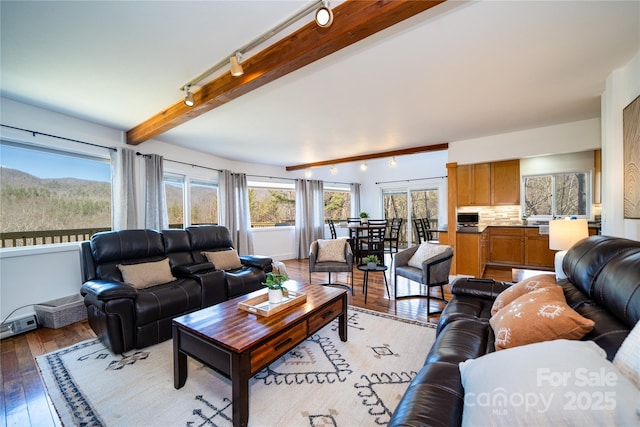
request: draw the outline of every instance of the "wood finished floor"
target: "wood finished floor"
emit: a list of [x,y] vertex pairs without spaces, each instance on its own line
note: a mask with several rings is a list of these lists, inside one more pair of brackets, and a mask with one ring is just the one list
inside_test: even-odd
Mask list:
[[[34,359],[37,356],[95,337],[86,320],[58,329],[40,328],[36,330],[0,341],[2,398],[0,399],[1,427],[14,426],[57,426],[61,425],[49,400]],[[395,315],[399,317],[427,322],[437,323],[438,316],[425,317],[427,300],[421,298],[403,299],[397,301],[393,298],[394,286],[390,272],[386,271],[391,298],[387,294],[381,273],[371,273],[369,277],[367,304],[364,303],[363,286],[363,272],[354,269],[354,295],[349,294],[349,304]],[[308,260],[284,260],[289,275],[292,279],[302,282],[309,282]],[[417,283],[398,278],[398,294],[418,293]],[[332,275],[332,282],[349,284],[349,276],[346,272]],[[313,284],[326,283],[327,273],[312,273]],[[450,299],[449,287],[445,286],[445,298]],[[432,310],[438,310],[438,302],[432,301]],[[439,289],[432,289],[432,295],[439,296]]]

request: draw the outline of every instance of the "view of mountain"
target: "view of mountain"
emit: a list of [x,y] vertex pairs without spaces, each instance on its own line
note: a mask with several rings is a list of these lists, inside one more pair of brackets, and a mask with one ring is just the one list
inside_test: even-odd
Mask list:
[[52,179],[42,179],[15,169],[0,167],[0,232],[30,231],[104,227],[111,227],[111,183],[70,178]]

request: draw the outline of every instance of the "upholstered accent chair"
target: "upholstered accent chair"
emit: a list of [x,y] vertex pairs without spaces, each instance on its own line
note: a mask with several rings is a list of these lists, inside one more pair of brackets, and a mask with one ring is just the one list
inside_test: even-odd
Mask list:
[[[444,285],[449,284],[449,276],[453,254],[453,247],[446,245],[442,245],[425,242],[420,244],[399,252],[395,255],[394,266],[394,293],[396,299],[418,297],[427,299],[427,316],[440,313],[443,310],[431,311],[430,306],[431,299],[446,303],[448,302],[444,297]],[[424,293],[405,295],[398,295],[398,291],[397,280],[398,276],[417,282],[424,288]],[[440,297],[432,297],[430,294],[430,287],[440,287]]]
[[328,273],[328,283],[322,284],[328,286],[333,285],[342,286],[349,289],[349,286],[338,283],[332,283],[331,278],[331,273],[345,272],[350,273],[350,289],[353,294],[353,263],[354,257],[348,240],[343,237],[338,239],[322,240],[317,240],[311,243],[309,254],[309,283],[311,283],[311,273],[316,272],[324,272]]

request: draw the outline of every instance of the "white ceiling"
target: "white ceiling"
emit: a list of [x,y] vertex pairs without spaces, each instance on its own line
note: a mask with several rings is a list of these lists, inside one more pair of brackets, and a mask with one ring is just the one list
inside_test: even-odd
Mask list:
[[[161,141],[209,153],[225,158],[283,166],[466,139],[600,116],[600,98],[610,71],[625,65],[640,48],[640,1],[517,1],[448,1],[209,112],[156,138]],[[126,131],[183,98],[179,87],[229,54],[301,9],[307,3],[302,1],[1,1],[1,92],[3,96]]]

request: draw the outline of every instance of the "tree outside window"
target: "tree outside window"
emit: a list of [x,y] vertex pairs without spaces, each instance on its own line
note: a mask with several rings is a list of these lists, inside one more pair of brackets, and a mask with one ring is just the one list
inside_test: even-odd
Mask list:
[[589,207],[591,198],[590,172],[577,172],[575,173],[561,173],[557,174],[523,177],[523,183],[524,193],[522,210],[526,217],[533,216],[551,217],[560,216],[569,216],[588,217],[590,213]]
[[336,221],[344,221],[350,217],[351,203],[351,197],[349,189],[334,188],[330,187],[325,187],[324,194],[324,204],[325,220],[330,219]]
[[254,228],[284,225],[295,225],[295,192],[293,184],[265,183],[259,182],[249,182],[248,187],[251,222]]

